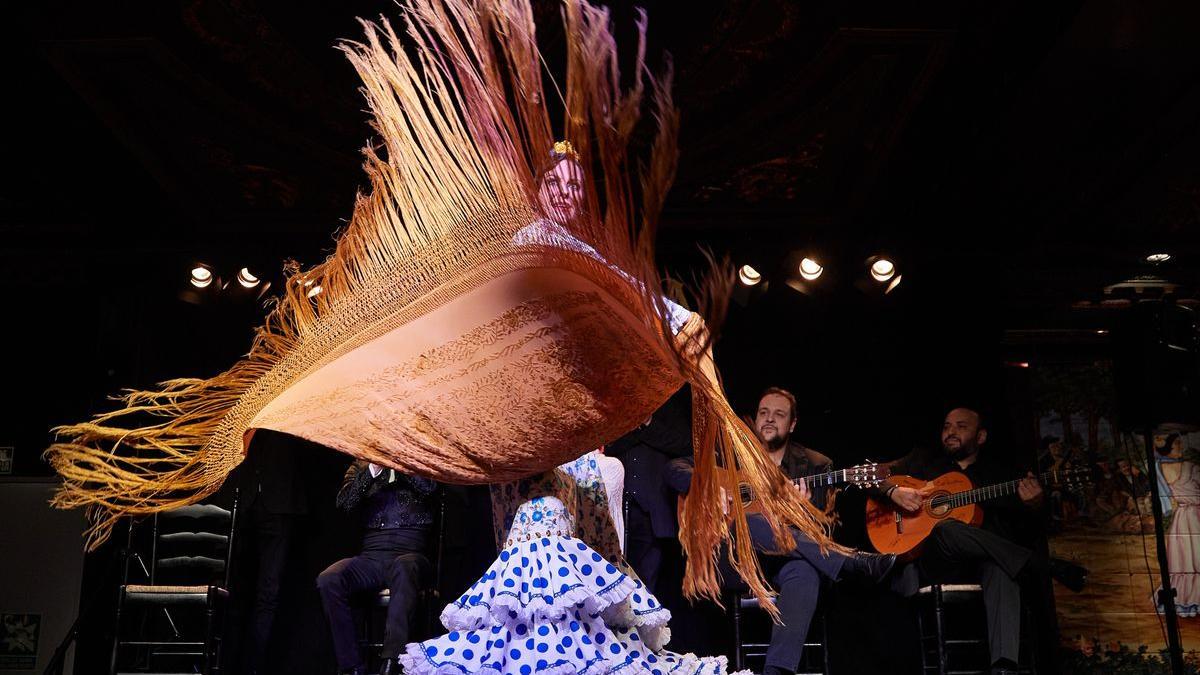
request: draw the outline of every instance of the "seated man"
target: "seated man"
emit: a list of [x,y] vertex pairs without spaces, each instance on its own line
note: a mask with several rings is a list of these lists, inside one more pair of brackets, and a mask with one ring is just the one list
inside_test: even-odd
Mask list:
[[360,675],[366,671],[359,649],[350,604],[351,595],[389,588],[391,596],[385,625],[382,673],[400,673],[398,658],[409,641],[409,624],[416,602],[421,568],[427,563],[424,553],[433,519],[431,501],[437,483],[428,479],[404,475],[358,459],[349,468],[337,497],[337,506],[346,510],[361,509],[365,528],[362,554],[337,561],[318,576],[317,585],[331,629],[339,672]]
[[[800,663],[803,648],[823,580],[833,581],[853,576],[877,583],[887,576],[895,561],[895,556],[859,553],[849,556],[835,552],[821,553],[818,545],[793,528],[795,548],[782,556],[775,554],[776,546],[770,525],[761,514],[749,514],[748,523],[753,544],[763,555],[763,566],[778,594],[776,602],[783,619],[783,625],[774,625],[766,655],[764,675],[785,675],[795,672]],[[761,396],[754,423],[754,431],[771,457],[788,478],[796,478],[830,470],[831,461],[825,456],[790,439],[796,423],[796,404],[794,396],[785,390],[772,387]],[[665,475],[668,486],[682,494],[688,493],[692,474],[692,458],[680,458],[669,462]],[[816,506],[824,508],[827,495],[823,492],[812,497]],[[801,481],[796,487],[808,498],[808,487]]]
[[[986,613],[993,673],[1005,673],[1015,668],[1018,655],[1021,614],[1021,589],[1018,581],[1029,578],[1042,594],[1049,581],[1046,558],[1017,543],[1019,532],[1031,531],[1034,520],[1028,517],[1044,502],[1042,488],[1029,473],[1019,484],[1017,494],[990,500],[982,504],[984,519],[980,528],[951,519],[940,521],[924,544],[914,568],[905,569],[903,593],[913,594],[922,583],[981,583]],[[1009,481],[1013,477],[999,457],[981,450],[987,440],[987,431],[979,412],[966,408],[957,408],[946,414],[941,437],[942,451],[915,450],[890,465],[892,474],[930,480],[952,471],[965,473],[977,488]],[[915,511],[921,508],[927,489],[900,487],[887,482],[881,490],[882,498],[889,498],[904,511]],[[1049,636],[1055,633],[1054,625],[1041,625],[1039,634]],[[1046,621],[1046,613],[1038,606],[1039,624]],[[1042,651],[1052,655],[1053,648]]]
[[690,387],[685,386],[662,406],[642,425],[606,447],[605,453],[620,460],[625,468],[625,491],[628,496],[626,559],[650,591],[655,593],[666,544],[678,536],[675,508],[675,496],[664,482],[664,470],[669,460],[692,454],[691,405]]

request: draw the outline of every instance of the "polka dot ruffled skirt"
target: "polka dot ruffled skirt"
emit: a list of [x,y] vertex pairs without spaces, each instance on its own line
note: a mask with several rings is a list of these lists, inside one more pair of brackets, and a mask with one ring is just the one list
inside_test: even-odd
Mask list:
[[675,654],[660,649],[669,637],[666,625],[670,615],[637,579],[627,575],[577,538],[552,535],[511,540],[488,570],[467,592],[445,608],[440,618],[450,633],[431,640],[409,644],[401,660],[407,674],[560,675],[642,674],[662,675],[725,674],[726,658]]

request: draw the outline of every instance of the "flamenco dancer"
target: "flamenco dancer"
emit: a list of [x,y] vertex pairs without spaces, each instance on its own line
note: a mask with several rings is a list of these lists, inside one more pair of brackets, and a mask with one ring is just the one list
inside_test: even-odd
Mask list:
[[484,575],[442,613],[441,620],[450,632],[436,639],[410,644],[401,660],[405,673],[564,674],[591,673],[726,673],[726,658],[676,654],[661,649],[669,639],[669,611],[662,607],[622,559],[594,452],[535,477],[492,487],[492,500],[502,552]]
[[[570,672],[609,672],[628,660],[634,672],[721,672],[723,662],[655,653],[664,641],[666,615],[633,577],[576,536],[581,524],[556,468],[629,432],[687,381],[693,393],[695,471],[680,537],[687,559],[685,596],[718,598],[716,551],[729,542],[730,562],[772,616],[778,616],[753,550],[743,506],[736,499],[727,522],[719,485],[738,478],[755,490],[779,551],[792,549],[798,532],[824,551],[843,551],[828,538],[829,520],[791,490],[726,401],[712,360],[709,336],[720,320],[733,276],[716,273],[697,295],[705,318],[669,304],[661,297],[653,246],[656,223],[676,168],[678,113],[670,98],[670,69],[655,77],[645,63],[645,20],[639,20],[633,70],[623,77],[607,11],[580,0],[563,0],[567,76],[551,90],[561,102],[572,163],[551,166],[558,188],[543,180],[545,151],[554,140],[529,0],[405,0],[401,34],[386,21],[364,24],[366,39],[341,45],[360,76],[378,138],[363,149],[370,190],[360,197],[331,257],[308,270],[291,264],[283,292],[244,359],[215,377],[170,379],[156,390],[128,392],[122,408],[60,429],[47,456],[64,481],[55,505],[90,511],[89,546],[99,545],[121,517],[144,515],[198,502],[218,489],[258,428],[291,434],[398,472],[456,484],[511,482],[501,505],[513,514],[502,557],[446,621],[457,629],[408,659],[445,672],[474,672],[449,656],[479,665],[501,672]],[[647,101],[652,132],[646,157],[631,158],[630,142]],[[580,202],[543,196],[564,188],[581,192]],[[541,656],[512,655],[523,646]]]
[[[599,452],[592,451],[573,461],[534,477],[491,486],[493,516],[500,555],[480,580],[441,613],[442,624],[451,632],[439,638],[409,645],[400,660],[406,674],[506,673],[725,673],[726,658],[676,654],[662,650],[670,635],[667,623],[671,615],[651,594],[623,558],[611,508],[598,466]],[[555,144],[550,154],[551,164],[540,181],[538,196],[544,217],[519,232],[515,240],[525,245],[548,245],[581,252],[603,262],[597,250],[572,236],[566,227],[584,206],[583,171],[572,145],[564,141]],[[671,332],[678,333],[692,312],[665,298]]]

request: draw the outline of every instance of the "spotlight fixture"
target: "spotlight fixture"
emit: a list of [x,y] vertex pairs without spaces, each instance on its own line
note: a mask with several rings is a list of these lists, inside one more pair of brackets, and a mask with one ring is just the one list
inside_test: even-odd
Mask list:
[[312,285],[309,289],[307,293],[307,298],[313,298],[322,292],[322,288],[319,284],[317,285]]
[[806,257],[799,263],[799,271],[802,277],[808,281],[813,281],[820,277],[823,272],[823,266],[813,259]]
[[884,258],[878,258],[871,264],[870,269],[871,276],[877,281],[882,283],[891,279],[895,274],[895,265],[890,259]]
[[1155,264],[1169,261],[1172,257],[1170,253],[1162,252],[1158,252],[1156,253],[1152,253],[1146,256],[1145,260],[1150,263],[1154,263]]
[[203,289],[209,286],[213,280],[213,276],[212,272],[208,267],[201,265],[197,265],[191,271],[190,278],[190,282],[194,287]]
[[902,280],[902,275],[896,275],[887,286],[885,290],[885,295],[889,294],[899,286]]
[[247,266],[240,269],[237,278],[239,284],[245,288],[253,288],[259,285],[260,279],[251,273]]
[[756,269],[749,265],[743,265],[739,270],[738,275],[740,282],[747,286],[754,286],[761,282],[762,278],[761,274]]

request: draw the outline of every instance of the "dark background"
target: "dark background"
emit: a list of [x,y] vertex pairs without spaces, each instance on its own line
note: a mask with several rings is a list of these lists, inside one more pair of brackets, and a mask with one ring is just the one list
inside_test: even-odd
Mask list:
[[[1200,4],[1185,2],[938,2],[739,0],[707,3],[648,1],[652,55],[668,49],[676,61],[676,99],[684,112],[679,177],[664,218],[659,247],[664,265],[686,279],[699,259],[698,244],[761,270],[769,280],[735,299],[717,355],[734,405],[747,409],[765,385],[787,386],[801,398],[800,438],[843,463],[895,457],[917,443],[932,442],[947,404],[966,400],[993,411],[999,444],[1021,457],[1033,452],[1024,361],[1108,357],[1108,331],[1132,298],[1167,296],[1195,307],[1200,227]],[[135,0],[121,3],[43,2],[10,7],[3,25],[6,179],[0,183],[0,282],[8,302],[5,415],[0,421],[0,445],[15,446],[17,474],[47,474],[39,456],[53,425],[76,421],[102,408],[107,394],[174,376],[209,376],[245,352],[263,300],[231,283],[224,293],[188,294],[187,275],[194,262],[208,262],[228,283],[243,264],[277,285],[285,258],[312,264],[323,258],[363,182],[357,152],[369,135],[355,76],[333,44],[360,35],[355,16],[396,15],[387,1]],[[307,551],[294,571],[296,639],[286,647],[300,665],[313,649],[327,659],[310,579],[353,540],[329,513],[315,516]],[[904,282],[886,297],[866,276],[865,258],[880,253],[893,257]],[[801,254],[819,257],[827,273],[803,294],[786,285]],[[311,480],[332,495],[344,458],[313,456]],[[556,3],[534,2],[551,62],[558,47]],[[1171,262],[1151,267],[1143,258],[1156,250],[1173,253]],[[629,26],[631,2],[613,8],[618,25]]]

